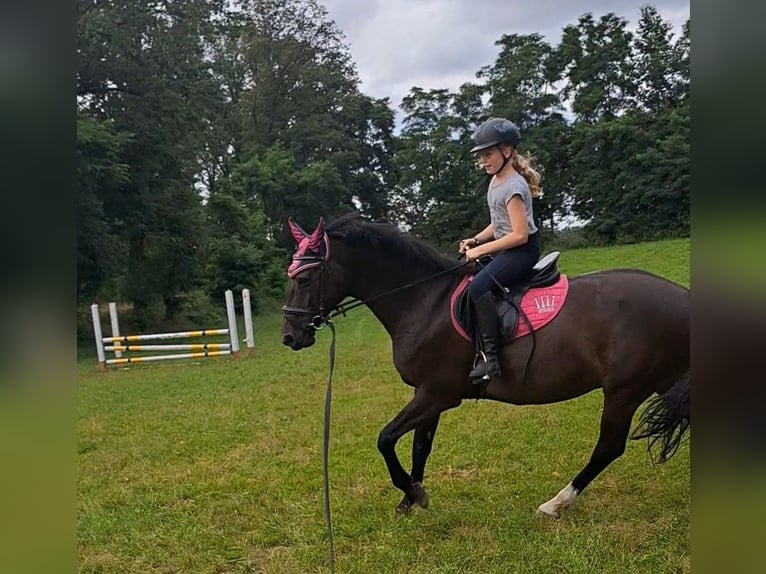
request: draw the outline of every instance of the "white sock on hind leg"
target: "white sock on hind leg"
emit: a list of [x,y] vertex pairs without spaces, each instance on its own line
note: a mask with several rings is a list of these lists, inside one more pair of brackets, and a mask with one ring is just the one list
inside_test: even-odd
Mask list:
[[579,494],[571,482],[567,486],[562,489],[555,497],[538,507],[538,511],[549,516],[555,517],[559,517],[559,511],[571,505]]

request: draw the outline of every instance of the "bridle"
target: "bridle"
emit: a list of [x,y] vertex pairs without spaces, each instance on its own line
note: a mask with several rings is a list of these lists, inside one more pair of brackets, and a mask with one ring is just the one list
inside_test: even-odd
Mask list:
[[[324,313],[322,281],[324,276],[325,266],[330,257],[315,255],[302,255],[293,257],[293,262],[299,263],[294,270],[288,274],[292,277],[310,268],[319,267],[319,310],[317,312],[309,308],[299,307],[283,306],[282,311],[284,315],[289,315],[307,317],[311,318],[306,326],[316,331],[320,330],[331,321],[333,315]],[[311,295],[309,299],[309,305],[311,302]]]

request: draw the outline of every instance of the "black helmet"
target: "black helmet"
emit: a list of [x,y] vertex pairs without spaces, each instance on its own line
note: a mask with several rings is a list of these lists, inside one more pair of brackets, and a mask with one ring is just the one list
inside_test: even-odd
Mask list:
[[511,144],[515,149],[521,141],[521,136],[519,128],[512,122],[503,118],[492,117],[482,123],[473,135],[474,147],[469,151],[472,153],[494,146],[504,143]]

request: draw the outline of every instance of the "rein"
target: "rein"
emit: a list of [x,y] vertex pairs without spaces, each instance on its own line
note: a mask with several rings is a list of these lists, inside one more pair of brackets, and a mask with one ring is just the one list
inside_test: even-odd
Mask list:
[[332,333],[332,338],[329,351],[329,369],[326,392],[324,410],[323,435],[323,445],[322,449],[323,467],[324,511],[325,519],[328,535],[330,566],[330,573],[334,574],[335,570],[335,563],[334,544],[331,519],[329,496],[329,472],[328,468],[329,450],[330,421],[332,389],[332,378],[334,369],[335,357],[335,329],[331,319],[326,322]]
[[[332,382],[335,360],[335,348],[336,334],[333,319],[340,315],[345,316],[348,311],[366,304],[370,301],[413,287],[454,271],[470,263],[466,261],[459,264],[419,280],[377,294],[363,300],[355,298],[340,304],[333,308],[329,314],[325,314],[320,293],[320,306],[318,314],[306,308],[291,307],[283,306],[282,310],[284,314],[311,317],[308,326],[316,331],[328,326],[332,334],[331,344],[329,350],[329,371],[327,381],[324,409],[323,436],[322,453],[323,457],[324,499],[324,513],[328,536],[330,567],[331,574],[335,573],[335,563],[334,544],[329,497],[329,472],[328,468],[332,387]],[[305,261],[318,262],[320,266],[324,267],[324,259],[318,257],[304,256],[299,258]]]
[[370,301],[413,287],[454,271],[470,263],[469,261],[464,262],[419,280],[397,287],[362,300],[356,298],[348,301],[343,302],[334,308],[328,316],[331,319],[340,315],[345,316],[347,311],[351,310],[360,306],[365,305]]
[[[321,329],[334,318],[341,315],[345,316],[348,311],[366,304],[371,301],[415,286],[429,281],[454,271],[470,263],[466,261],[441,271],[437,273],[418,280],[383,292],[364,299],[355,298],[342,302],[334,307],[329,313],[325,314],[320,295],[320,300],[319,313],[304,308],[283,306],[282,309],[284,315],[292,315],[312,317],[308,325],[316,331]],[[320,258],[306,257],[301,257],[302,260],[319,261],[323,262]]]

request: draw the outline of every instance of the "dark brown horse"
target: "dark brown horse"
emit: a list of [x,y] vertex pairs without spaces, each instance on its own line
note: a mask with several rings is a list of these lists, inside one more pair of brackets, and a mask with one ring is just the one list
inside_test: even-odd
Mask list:
[[[299,245],[288,273],[290,277],[281,341],[296,351],[315,343],[315,330],[347,296],[362,300],[382,323],[393,341],[393,362],[403,381],[415,389],[413,398],[382,430],[377,441],[394,485],[405,494],[396,512],[407,513],[413,505],[427,506],[428,498],[423,485],[424,471],[441,413],[477,396],[477,387],[468,377],[474,358],[474,345],[459,336],[451,324],[448,301],[453,290],[471,267],[461,266],[388,223],[371,223],[353,214],[334,221],[325,228],[322,219],[314,233],[308,234],[290,220],[290,227]],[[575,398],[600,387],[605,395],[599,437],[589,462],[555,497],[539,506],[539,512],[556,517],[600,473],[624,452],[633,416],[640,405],[656,392],[634,437],[662,441],[661,461],[672,455],[689,425],[690,309],[688,289],[646,272],[635,270],[611,270],[570,278],[568,298],[557,318],[537,332],[534,354],[523,337],[502,348],[503,378],[490,380],[484,392],[484,398],[520,405],[551,403]],[[404,469],[395,452],[396,441],[414,429],[411,474]],[[522,381],[518,365],[528,364]]]

